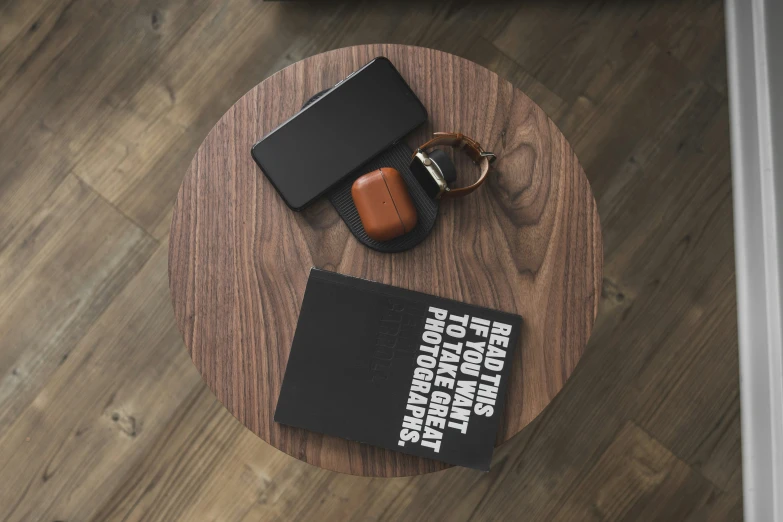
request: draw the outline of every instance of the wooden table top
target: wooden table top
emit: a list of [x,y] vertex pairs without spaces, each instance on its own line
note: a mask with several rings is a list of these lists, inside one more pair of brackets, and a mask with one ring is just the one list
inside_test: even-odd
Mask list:
[[[496,443],[507,441],[533,420],[563,387],[583,353],[597,313],[602,277],[602,239],[596,205],[586,176],[567,140],[540,107],[508,82],[473,62],[440,51],[399,45],[365,45],[331,51],[302,60],[269,77],[243,96],[218,122],[201,145],[184,177],[173,212],[169,250],[169,282],[177,322],[193,361],[214,394],[244,425],[275,447],[299,459],[327,469],[368,476],[402,476],[429,472],[449,467],[441,463],[273,423],[273,416],[310,267],[313,266],[522,315],[524,322],[521,340],[515,351],[506,404]],[[300,109],[306,100],[382,54],[392,61],[428,109],[430,120],[406,139],[411,148],[426,141],[433,131],[458,131],[472,137],[499,156],[486,184],[470,197],[442,203],[437,224],[430,237],[408,253],[382,254],[360,245],[325,198],[300,214],[290,211],[251,159],[250,146]],[[461,182],[476,172],[470,161],[455,155]]]

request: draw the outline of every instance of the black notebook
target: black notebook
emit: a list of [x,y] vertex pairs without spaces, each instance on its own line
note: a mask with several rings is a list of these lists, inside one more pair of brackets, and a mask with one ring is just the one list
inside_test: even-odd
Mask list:
[[310,273],[275,415],[276,422],[462,466],[489,471],[499,420],[502,414],[513,352],[517,347],[522,321],[519,316],[313,268]]

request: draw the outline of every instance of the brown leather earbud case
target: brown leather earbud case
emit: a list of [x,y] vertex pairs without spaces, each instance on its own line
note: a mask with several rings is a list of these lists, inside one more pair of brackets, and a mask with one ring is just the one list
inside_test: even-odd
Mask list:
[[370,172],[361,176],[353,183],[351,192],[353,200],[364,228],[368,236],[377,241],[388,241],[409,232],[417,225],[417,212],[402,176],[395,168],[384,167]]

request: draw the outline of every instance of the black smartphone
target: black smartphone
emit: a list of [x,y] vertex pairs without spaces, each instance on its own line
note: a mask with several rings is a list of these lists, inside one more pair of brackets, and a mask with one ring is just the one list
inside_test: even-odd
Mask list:
[[252,157],[291,209],[301,210],[346,176],[427,120],[426,109],[390,61],[384,57],[378,57],[337,84],[326,94],[275,129],[252,147]]

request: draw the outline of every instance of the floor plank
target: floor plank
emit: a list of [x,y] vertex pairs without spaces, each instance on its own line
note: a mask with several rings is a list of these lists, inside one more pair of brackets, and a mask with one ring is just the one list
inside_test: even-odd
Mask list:
[[706,503],[715,488],[672,454],[664,447],[632,423],[627,422],[594,466],[588,470],[574,486],[572,491],[566,492],[552,520],[627,520],[631,521],[654,520],[668,521],[678,519]]
[[74,347],[98,318],[117,294],[138,271],[157,245],[156,241],[118,213],[104,200],[88,187],[73,177],[67,177],[24,226],[10,238],[0,254],[0,346],[0,437],[31,402],[57,369],[66,361]]
[[184,350],[174,322],[166,283],[167,246],[164,242],[156,251],[132,281],[124,288],[51,376],[32,402],[0,438],[0,482],[17,486],[0,489],[0,518],[7,520],[83,520],[91,517],[120,482],[126,470],[158,440],[168,419],[175,416],[194,388],[203,386],[201,379]]

